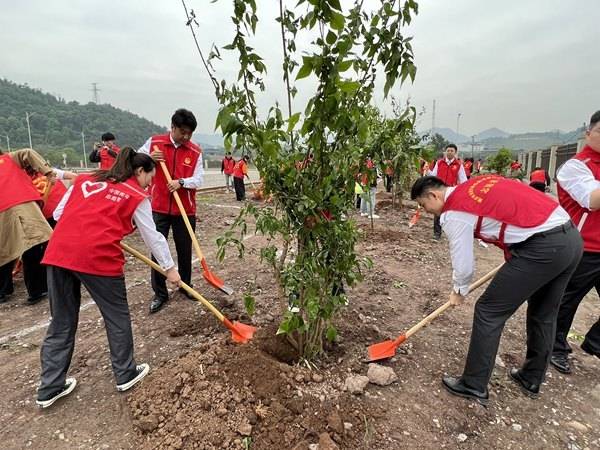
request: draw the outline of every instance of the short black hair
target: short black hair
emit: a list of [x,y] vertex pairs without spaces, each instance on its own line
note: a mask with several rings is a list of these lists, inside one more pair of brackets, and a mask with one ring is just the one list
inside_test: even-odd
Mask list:
[[600,123],[600,110],[598,111],[596,111],[591,117],[589,126],[589,130],[591,130],[599,121]]
[[196,119],[194,115],[191,111],[181,108],[176,110],[171,119],[172,125],[178,128],[184,127],[189,129],[193,132],[197,128],[197,123]]
[[420,197],[421,197],[431,190],[443,188],[447,186],[441,179],[435,176],[425,176],[418,179],[413,185],[411,189],[411,200],[415,200]]
[[101,140],[104,141],[113,141],[116,139],[113,133],[108,132],[103,134],[102,133]]
[[452,148],[456,151],[458,150],[456,144],[451,143],[447,145],[446,145],[445,149]]

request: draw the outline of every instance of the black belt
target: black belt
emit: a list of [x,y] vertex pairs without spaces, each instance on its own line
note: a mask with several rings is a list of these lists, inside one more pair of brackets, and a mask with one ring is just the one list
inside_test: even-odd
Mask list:
[[554,234],[561,233],[566,233],[570,229],[575,227],[572,221],[570,219],[568,222],[545,231],[539,232],[532,235],[525,240],[518,243],[508,245],[509,248],[513,248],[522,245],[535,238],[540,237],[546,237]]

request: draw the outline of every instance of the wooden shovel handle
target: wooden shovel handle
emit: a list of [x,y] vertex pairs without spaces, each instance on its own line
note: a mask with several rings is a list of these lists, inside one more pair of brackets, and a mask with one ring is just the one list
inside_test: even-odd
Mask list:
[[[448,301],[430,314],[421,321],[408,330],[405,334],[407,338],[414,334],[419,330],[430,323],[450,307],[454,305],[449,301]],[[503,264],[501,264],[485,275],[474,283],[469,287],[469,291],[472,291],[478,288],[489,280],[499,271]]]
[[[189,234],[192,241],[193,246],[196,252],[197,257],[201,260],[203,260],[204,256],[202,252],[197,239],[190,223],[186,212],[184,208],[179,195],[177,191],[172,192],[174,197]],[[167,181],[171,183],[172,178],[163,160],[159,162],[159,163]],[[154,150],[159,150],[157,146],[154,146]]]
[[[199,301],[206,307],[223,323],[226,319],[223,314],[213,306],[210,302],[188,285],[182,281],[178,283],[183,289]],[[151,267],[164,276],[166,276],[166,272],[156,263],[141,253],[121,241],[121,247],[126,251]]]

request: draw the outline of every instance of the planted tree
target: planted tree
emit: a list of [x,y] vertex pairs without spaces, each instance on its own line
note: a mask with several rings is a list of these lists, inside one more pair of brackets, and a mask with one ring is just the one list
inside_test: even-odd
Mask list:
[[[410,38],[403,35],[403,29],[417,12],[416,1],[381,1],[376,9],[368,11],[361,0],[343,9],[340,0],[300,0],[292,10],[280,0],[278,19],[281,37],[283,76],[287,101],[285,111],[276,103],[262,116],[256,108],[256,98],[265,88],[263,80],[267,68],[249,41],[254,36],[259,18],[255,0],[234,0],[232,16],[234,35],[231,43],[223,48],[234,53],[240,65],[237,80],[218,81],[212,65],[222,52],[214,46],[208,58],[201,56],[212,81],[220,107],[215,128],[222,130],[227,148],[232,146],[252,156],[263,180],[264,194],[273,198],[273,208],[257,208],[250,203],[243,209],[231,229],[218,240],[220,258],[231,245],[244,254],[243,235],[247,233],[249,218],[255,221],[255,231],[269,237],[269,243],[260,252],[261,259],[273,269],[282,301],[283,318],[277,333],[285,334],[303,359],[311,359],[323,351],[324,338],[334,339],[337,333],[332,320],[346,303],[345,288],[358,282],[369,261],[359,258],[354,248],[360,235],[354,222],[345,219],[354,202],[354,182],[360,168],[371,133],[367,116],[378,75],[385,77],[383,92],[386,97],[397,81],[414,80],[416,72]],[[311,78],[317,87],[306,104],[295,104],[295,80]],[[295,44],[304,36],[313,36],[312,44],[300,56]],[[195,16],[186,10],[189,26],[194,34]],[[252,310],[254,299],[246,296],[247,306]]]
[[491,156],[486,159],[486,166],[489,171],[495,173],[505,176],[513,160],[513,156],[511,150],[506,148],[501,148],[495,155]]

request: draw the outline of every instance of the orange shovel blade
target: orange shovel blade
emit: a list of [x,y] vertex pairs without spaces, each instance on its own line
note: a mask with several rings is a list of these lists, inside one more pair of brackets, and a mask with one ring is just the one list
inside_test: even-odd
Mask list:
[[406,336],[402,334],[395,340],[388,340],[380,343],[374,344],[368,347],[368,351],[369,361],[373,361],[391,358],[391,357],[395,356],[398,346],[402,344],[406,340]]
[[247,343],[253,336],[257,329],[258,328],[235,321],[233,323],[226,318],[224,318],[223,322],[226,327],[232,332],[232,338],[234,342],[241,343]]
[[409,228],[412,228],[418,221],[420,217],[421,210],[419,209],[417,209],[417,210],[413,216],[411,218],[409,222]]
[[225,286],[224,282],[220,278],[210,271],[205,259],[204,258],[201,260],[201,264],[203,271],[203,276],[208,283],[220,290],[226,294],[229,295],[233,294],[233,290],[231,287]]

